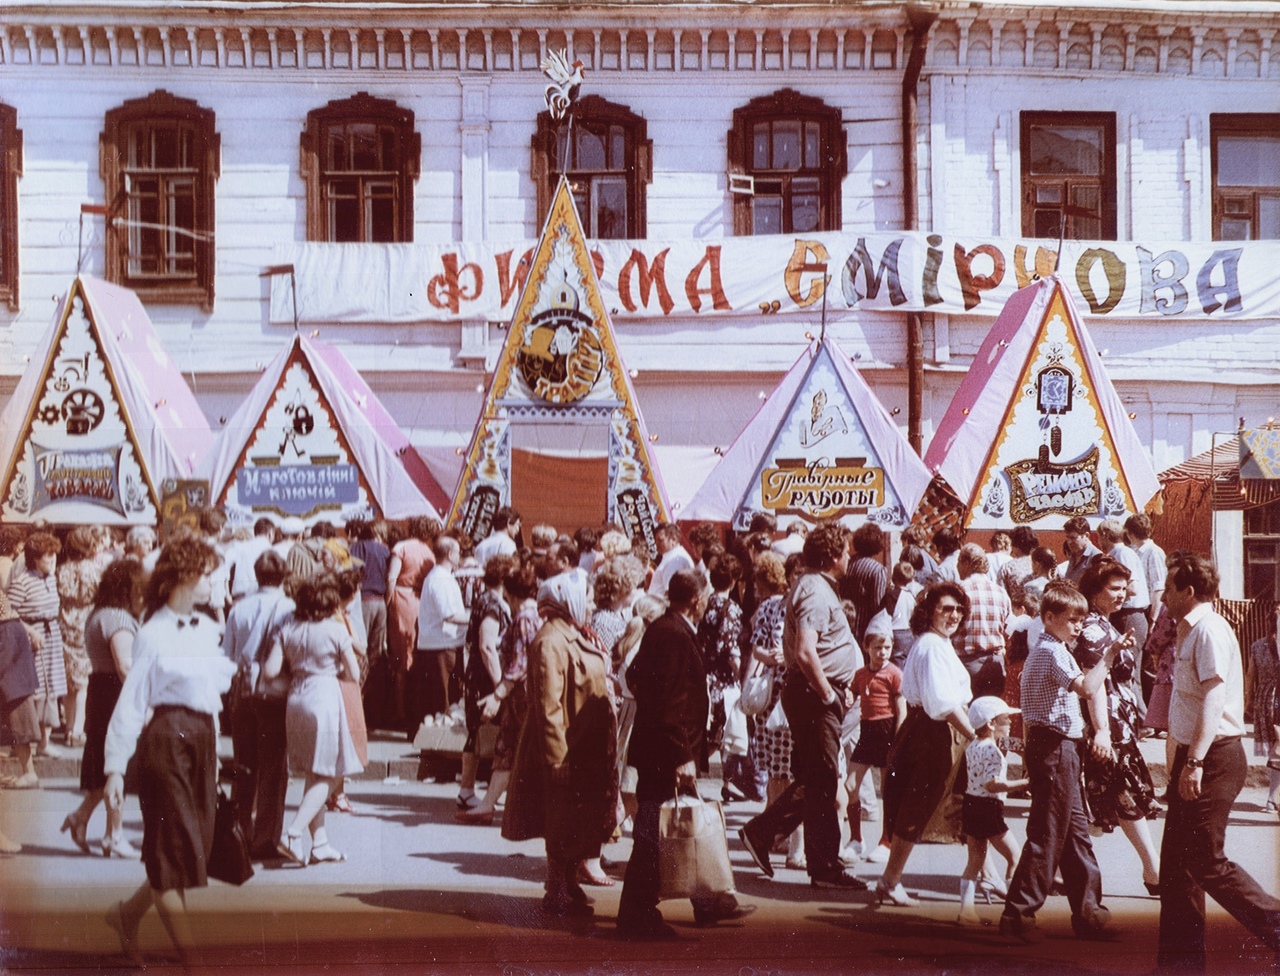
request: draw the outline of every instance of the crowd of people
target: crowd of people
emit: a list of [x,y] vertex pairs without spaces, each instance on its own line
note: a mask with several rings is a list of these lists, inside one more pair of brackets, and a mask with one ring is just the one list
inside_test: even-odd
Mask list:
[[[980,924],[975,895],[1004,899],[999,931],[1016,940],[1036,939],[1035,918],[1061,876],[1079,939],[1111,935],[1091,836],[1120,829],[1138,856],[1147,890],[1161,898],[1160,965],[1203,969],[1205,892],[1272,948],[1280,949],[1280,904],[1222,852],[1229,811],[1245,780],[1243,660],[1233,630],[1213,609],[1218,575],[1203,556],[1156,547],[1149,517],[1065,524],[1062,560],[1026,526],[992,534],[985,548],[951,528],[905,530],[895,559],[881,527],[793,523],[784,534],[763,514],[744,533],[660,524],[650,543],[609,526],[563,534],[544,524],[525,530],[519,512],[503,506],[482,541],[448,532],[430,518],[305,525],[296,517],[229,532],[223,513],[211,508],[158,544],[153,530],[80,526],[58,532],[0,527],[0,735],[20,767],[2,786],[36,788],[35,755],[61,744],[82,748],[81,803],[61,824],[77,847],[89,854],[88,823],[105,802],[104,856],[142,859],[147,881],[106,918],[132,957],[141,918],[153,904],[181,954],[191,947],[184,892],[205,884],[213,831],[220,721],[232,737],[238,807],[253,858],[304,865],[345,860],[326,833],[326,812],[352,810],[343,783],[366,766],[371,728],[413,737],[426,726],[465,728],[455,820],[480,828],[500,820],[503,838],[545,840],[545,912],[558,918],[593,914],[585,886],[615,886],[601,850],[630,824],[633,846],[622,880],[618,933],[638,941],[676,937],[659,912],[660,808],[677,793],[693,793],[719,754],[722,802],[764,801],[737,837],[760,871],[772,878],[777,854],[818,888],[866,891],[859,864],[884,865],[870,897],[883,906],[916,904],[903,879],[915,845],[938,838],[968,844],[968,861],[957,883],[961,924]],[[1253,646],[1255,738],[1269,753],[1269,812],[1280,802],[1280,664],[1274,639]],[[705,926],[751,913],[732,888],[693,898],[694,921]],[[1166,738],[1170,788],[1159,798],[1138,744],[1152,735]],[[1006,829],[1002,796],[1031,794],[1023,849]],[[124,835],[121,812],[126,788],[139,798],[144,826],[140,846]],[[304,778],[301,801],[286,825],[289,774]],[[1167,821],[1158,853],[1148,824],[1163,809]],[[879,844],[863,843],[863,821],[881,819]],[[488,785],[477,793],[482,758],[492,758]],[[0,852],[17,853],[22,845],[0,833]],[[1023,775],[1011,777],[1008,755],[1018,755]]]

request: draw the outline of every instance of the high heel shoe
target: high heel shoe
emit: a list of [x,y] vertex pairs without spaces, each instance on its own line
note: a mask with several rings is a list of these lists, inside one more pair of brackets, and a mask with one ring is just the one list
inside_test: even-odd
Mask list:
[[1144,886],[1149,894],[1154,897],[1159,897],[1161,891],[1159,882],[1152,883],[1144,880],[1143,882]]
[[301,835],[288,834],[285,838],[277,843],[277,850],[281,856],[300,867],[305,867],[307,863],[303,856],[303,841]]
[[60,828],[60,833],[69,833],[73,841],[84,853],[89,854],[91,850],[86,836],[87,830],[87,823],[76,818],[74,814],[70,814],[64,820]]
[[918,903],[907,892],[900,881],[890,888],[882,878],[877,884],[874,891],[874,896],[877,903],[882,905],[887,903],[897,907],[913,907]]
[[979,880],[978,891],[986,896],[988,905],[990,903],[992,894],[1003,901],[1008,895],[1006,880],[985,873]]

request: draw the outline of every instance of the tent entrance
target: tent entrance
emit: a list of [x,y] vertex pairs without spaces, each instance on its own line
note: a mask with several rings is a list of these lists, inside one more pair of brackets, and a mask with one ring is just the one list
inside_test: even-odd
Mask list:
[[607,422],[587,424],[548,424],[511,422],[511,440],[510,495],[512,507],[521,514],[525,527],[545,522],[570,535],[583,525],[598,529],[608,519],[608,458],[609,430]]

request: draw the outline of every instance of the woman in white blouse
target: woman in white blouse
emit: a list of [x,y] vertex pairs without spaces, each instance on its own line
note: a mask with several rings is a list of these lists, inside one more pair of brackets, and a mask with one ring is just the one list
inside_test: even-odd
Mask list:
[[911,852],[942,799],[953,763],[953,731],[967,742],[975,736],[965,711],[972,696],[969,675],[951,644],[951,638],[967,616],[971,602],[961,586],[953,582],[939,582],[924,590],[911,617],[911,629],[917,636],[903,669],[901,692],[908,706],[908,716],[898,731],[889,754],[884,782],[885,831],[892,839],[886,868],[875,892],[878,901],[903,906],[914,904],[900,882]]
[[190,962],[191,936],[185,901],[185,890],[207,885],[207,864],[212,848],[216,802],[217,722],[221,694],[229,689],[236,665],[222,653],[216,623],[193,609],[210,599],[210,576],[220,561],[212,546],[188,534],[165,545],[148,586],[146,620],[134,639],[132,667],[126,678],[109,725],[105,745],[106,801],[110,810],[122,807],[124,770],[136,750],[139,762],[139,798],[143,819],[142,856],[148,879],[130,898],[113,906],[105,917],[130,959],[138,961],[137,931],[143,917],[153,903],[185,966]]

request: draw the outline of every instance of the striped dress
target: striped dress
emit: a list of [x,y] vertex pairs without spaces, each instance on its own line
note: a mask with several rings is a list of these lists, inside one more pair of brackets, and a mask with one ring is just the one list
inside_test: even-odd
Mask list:
[[28,570],[22,571],[15,570],[9,582],[7,594],[11,605],[28,629],[39,634],[43,642],[41,649],[36,652],[36,665],[40,686],[40,694],[44,697],[61,697],[67,693],[66,667],[64,660],[62,636],[58,618],[60,605],[56,574],[42,576]]

